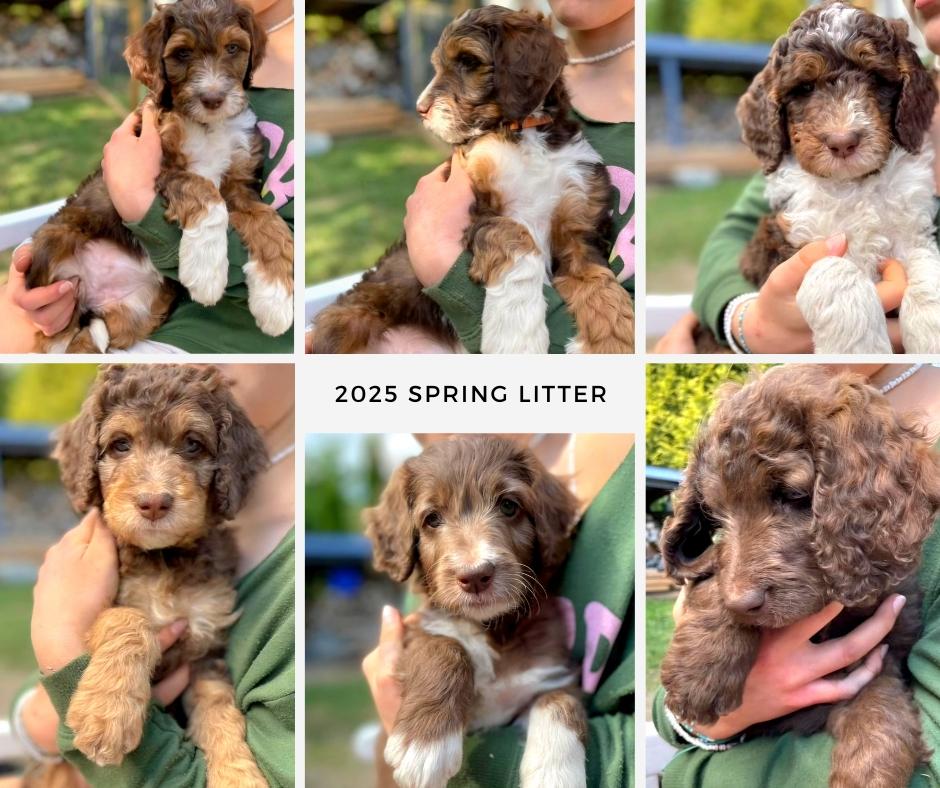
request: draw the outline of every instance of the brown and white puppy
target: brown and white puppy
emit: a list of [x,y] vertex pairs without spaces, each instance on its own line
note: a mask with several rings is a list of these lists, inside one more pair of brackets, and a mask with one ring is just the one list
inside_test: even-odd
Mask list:
[[849,701],[810,707],[748,729],[747,735],[773,735],[790,731],[805,735],[826,729],[835,737],[829,784],[841,788],[899,788],[907,785],[915,767],[929,756],[908,680],[906,657],[921,631],[920,593],[916,577],[922,545],[931,531],[940,506],[940,463],[921,427],[894,409],[865,379],[852,373],[834,374],[820,366],[777,367],[747,386],[726,388],[715,411],[698,438],[675,500],[675,514],[663,529],[662,546],[668,574],[685,584],[685,609],[661,667],[667,706],[682,722],[708,724],[737,708],[757,653],[762,628],[780,628],[817,612],[834,600],[846,607],[816,638],[821,641],[845,635],[873,613],[885,598],[897,592],[909,598],[886,642],[889,647],[880,674]]
[[[183,228],[179,249],[179,282],[196,302],[212,306],[223,296],[229,278],[228,229],[230,223],[248,249],[249,259],[243,269],[249,292],[248,306],[262,332],[275,336],[284,333],[293,322],[293,239],[289,228],[273,208],[260,200],[258,174],[263,157],[262,142],[246,95],[253,73],[263,59],[266,36],[247,7],[233,0],[182,0],[161,5],[143,29],[130,38],[124,54],[133,77],[148,88],[162,143],[163,160],[155,191],[167,202],[166,219]],[[34,235],[27,287],[36,287],[71,278],[77,285],[77,308],[69,326],[54,336],[37,340],[44,352],[104,352],[109,348],[124,348],[147,336],[165,320],[175,295],[174,285],[163,277],[113,207],[100,170],[84,181],[63,208]]]
[[[237,705],[224,659],[226,632],[238,616],[234,583],[238,551],[227,523],[240,508],[256,474],[268,464],[260,436],[230,393],[228,384],[216,368],[185,365],[118,365],[102,368],[78,416],[63,428],[55,452],[73,506],[82,513],[97,505],[117,542],[120,580],[115,606],[100,614],[86,638],[91,660],[70,702],[65,721],[75,734],[74,746],[99,766],[118,764],[138,746],[150,706],[151,683],[186,662],[192,665],[190,684],[184,695],[189,737],[204,752],[209,788],[267,787],[245,739],[245,721]],[[186,633],[161,657],[156,631],[178,619],[189,621]]]
[[[561,295],[576,321],[577,333],[567,352],[631,353],[634,347],[632,301],[608,267],[609,178],[600,157],[586,141],[572,113],[561,72],[567,60],[564,45],[541,16],[493,5],[468,11],[445,28],[432,59],[436,75],[417,101],[417,109],[429,131],[453,146],[453,154],[469,174],[476,200],[462,245],[473,254],[470,279],[485,286],[481,347],[483,353],[547,353],[549,346],[543,285],[552,284]],[[439,307],[423,291],[413,272],[404,242],[398,242],[355,287],[318,315],[314,328],[313,353],[361,353],[393,327],[414,325],[443,344],[457,346],[456,332]]]
[[576,501],[567,488],[547,471],[530,452],[502,438],[474,436],[434,444],[396,469],[377,507],[365,511],[364,519],[374,550],[374,565],[400,583],[409,580],[424,600],[416,623],[406,627],[404,651],[399,664],[403,701],[383,754],[401,788],[441,788],[461,769],[463,736],[472,730],[515,723],[527,726],[526,746],[520,772],[523,787],[585,786],[586,715],[578,694],[576,673],[570,664],[563,619],[546,592],[569,552],[577,517]]
[[[935,238],[933,148],[924,142],[938,99],[938,90],[909,38],[905,22],[885,19],[840,0],[811,5],[775,44],[766,65],[741,99],[737,108],[743,139],[760,160],[766,177],[766,197],[772,211],[762,219],[740,260],[741,273],[759,289],[776,266],[793,256],[803,245],[845,232],[848,244],[845,255],[825,257],[810,268],[795,298],[812,334],[816,353],[892,353],[884,312],[875,287],[881,262],[894,257],[906,268],[908,283],[899,314],[903,344],[908,353],[940,352],[940,255]],[[700,352],[715,350],[711,335],[697,338]]]

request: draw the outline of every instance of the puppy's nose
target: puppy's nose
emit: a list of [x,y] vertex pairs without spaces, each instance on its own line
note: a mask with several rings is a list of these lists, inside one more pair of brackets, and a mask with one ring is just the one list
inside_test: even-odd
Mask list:
[[418,114],[422,117],[426,117],[430,110],[432,102],[425,92],[418,99],[416,103],[416,109]]
[[490,562],[486,562],[471,569],[460,572],[457,576],[457,581],[464,592],[475,594],[479,594],[485,591],[491,586],[494,574],[495,566]]
[[832,154],[839,158],[848,158],[856,151],[861,140],[861,134],[856,131],[845,131],[843,132],[831,132],[826,135],[824,141]]
[[205,108],[212,110],[218,109],[222,104],[224,100],[224,94],[220,92],[208,93],[200,95],[200,101]]
[[763,605],[766,599],[766,590],[762,588],[752,588],[739,592],[730,593],[725,601],[726,606],[734,612],[742,614],[753,613],[759,610]]
[[167,493],[159,494],[144,494],[137,497],[137,507],[142,516],[150,520],[155,521],[164,517],[168,514],[172,507],[174,500],[173,496]]

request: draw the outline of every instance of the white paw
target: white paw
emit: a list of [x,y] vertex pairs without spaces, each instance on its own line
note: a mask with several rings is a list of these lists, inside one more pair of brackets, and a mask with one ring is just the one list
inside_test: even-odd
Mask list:
[[93,318],[89,324],[89,332],[95,346],[101,354],[106,352],[110,342],[109,332],[105,323],[101,318]]
[[394,770],[394,779],[400,788],[445,788],[449,779],[458,773],[462,763],[462,733],[454,733],[435,740],[406,742],[403,734],[393,734],[387,742],[384,753],[385,760]]
[[257,262],[249,261],[243,268],[249,293],[249,310],[254,317],[259,328],[266,334],[273,336],[279,336],[289,329],[294,321],[293,289],[286,287],[282,282],[260,274]]
[[214,203],[208,207],[206,215],[194,226],[184,229],[179,249],[179,270],[180,282],[187,290],[194,301],[207,306],[213,305],[221,299],[228,281],[228,241],[227,237],[228,213],[224,203]]
[[940,353],[940,304],[937,294],[921,297],[919,292],[909,287],[903,298],[899,316],[904,352],[916,354],[933,354]]
[[576,338],[572,338],[567,344],[565,348],[565,354],[583,354],[583,350],[582,343]]
[[550,344],[549,332],[545,322],[547,306],[542,288],[547,281],[545,260],[538,254],[522,254],[512,264],[498,283],[487,285],[482,318],[481,353],[546,354]]
[[574,731],[556,719],[552,710],[537,707],[530,716],[525,748],[520,768],[520,780],[522,788],[586,788],[585,751],[583,744]]

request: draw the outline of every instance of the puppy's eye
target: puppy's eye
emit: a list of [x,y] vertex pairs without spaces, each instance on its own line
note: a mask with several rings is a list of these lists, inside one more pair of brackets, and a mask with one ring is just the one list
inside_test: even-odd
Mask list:
[[785,487],[776,487],[772,493],[772,499],[777,503],[786,507],[798,510],[806,510],[812,507],[812,496],[804,492]]
[[226,46],[225,50],[227,54],[232,55],[236,55],[241,51],[241,47],[238,44],[232,43]]
[[184,439],[183,446],[183,453],[189,456],[196,456],[203,452],[204,446],[200,441],[193,437],[188,436]]
[[815,82],[807,81],[796,86],[791,92],[795,97],[805,97],[810,95],[815,91],[816,87]]
[[112,441],[108,446],[108,452],[113,455],[124,455],[130,452],[131,446],[131,442],[129,438],[125,437],[121,437]]
[[461,53],[456,59],[457,65],[466,70],[474,70],[482,65],[482,61],[475,56],[468,53]]
[[424,527],[434,529],[442,525],[443,521],[439,513],[435,512],[431,512],[425,516],[423,523]]
[[520,508],[518,503],[511,499],[507,498],[501,498],[498,503],[499,509],[504,516],[509,518],[513,517],[518,513]]
[[187,48],[181,48],[174,51],[171,56],[175,59],[181,62],[186,62],[191,58],[192,54],[192,50]]

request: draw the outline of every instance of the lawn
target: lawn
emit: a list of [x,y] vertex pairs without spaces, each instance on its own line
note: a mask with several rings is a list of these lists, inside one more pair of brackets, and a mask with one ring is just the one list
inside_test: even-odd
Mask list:
[[652,702],[660,686],[659,669],[674,629],[672,611],[675,601],[675,595],[668,596],[648,596],[646,603],[646,711],[647,719],[651,718]]
[[649,184],[647,202],[647,271],[649,292],[680,292],[688,290],[694,282],[694,271],[701,250],[708,236],[720,219],[734,203],[748,181],[746,178],[729,178],[707,188],[693,189],[657,184]]
[[32,602],[32,589],[30,585],[0,583],[0,718],[5,718],[16,694],[36,667],[30,641],[30,621]]
[[340,670],[319,671],[308,674],[306,692],[306,743],[307,785],[335,788],[356,788],[374,783],[374,767],[355,759],[351,749],[351,739],[354,732],[360,725],[377,719],[367,685],[358,667]]
[[370,268],[390,244],[400,238],[406,198],[411,194],[418,179],[442,162],[448,156],[444,149],[435,145],[428,136],[416,129],[393,134],[378,134],[336,139],[328,153],[308,159],[306,171],[306,280],[309,285]]

